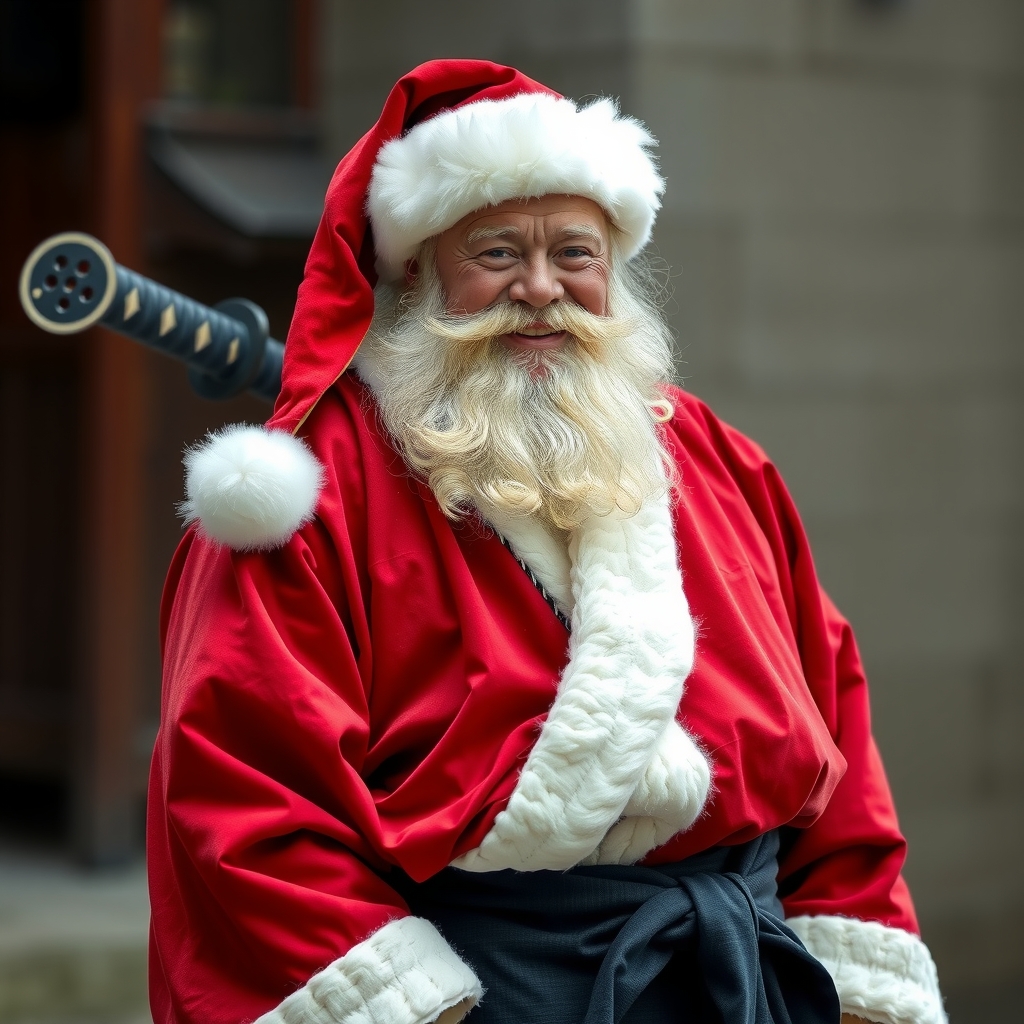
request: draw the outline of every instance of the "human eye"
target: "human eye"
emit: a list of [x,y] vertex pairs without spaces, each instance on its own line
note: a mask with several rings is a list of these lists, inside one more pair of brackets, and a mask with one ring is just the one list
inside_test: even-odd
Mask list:
[[563,246],[558,252],[558,257],[560,261],[571,266],[576,266],[588,263],[594,257],[594,253],[590,246],[581,244]]
[[515,263],[518,257],[518,253],[515,247],[510,245],[489,245],[485,243],[477,252],[475,258],[478,264],[484,268],[498,270],[503,269]]

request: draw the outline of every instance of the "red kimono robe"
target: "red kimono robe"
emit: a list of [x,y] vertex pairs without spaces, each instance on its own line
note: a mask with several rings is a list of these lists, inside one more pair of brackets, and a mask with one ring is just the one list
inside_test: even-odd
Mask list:
[[[454,525],[441,513],[428,488],[412,479],[377,425],[369,391],[349,372],[322,398],[301,432],[325,471],[315,517],[278,550],[247,553],[216,545],[191,528],[171,564],[163,603],[164,693],[148,806],[152,906],[151,991],[157,1024],[361,1020],[425,1021],[478,992],[472,972],[429,926],[414,919],[387,880],[395,867],[420,880],[479,848],[511,796],[552,704],[567,658],[568,632],[500,539],[476,517]],[[821,590],[797,512],[776,470],[759,449],[690,396],[672,390],[675,415],[665,426],[665,443],[680,472],[670,519],[696,634],[696,655],[676,716],[712,768],[712,789],[696,823],[647,854],[648,863],[675,861],[717,844],[738,844],[779,826],[796,827],[780,861],[779,886],[788,921],[832,972],[845,1010],[891,1024],[938,1024],[944,1019],[931,960],[919,938],[910,896],[900,873],[906,851],[870,726],[866,683],[851,629]]]

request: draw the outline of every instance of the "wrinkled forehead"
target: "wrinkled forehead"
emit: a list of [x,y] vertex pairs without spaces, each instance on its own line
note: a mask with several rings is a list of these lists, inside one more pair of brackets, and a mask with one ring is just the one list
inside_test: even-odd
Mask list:
[[514,199],[476,210],[464,217],[438,237],[472,244],[482,240],[537,241],[546,243],[577,240],[586,241],[603,251],[608,248],[614,228],[604,211],[597,203],[585,197],[566,195],[550,195],[528,199]]

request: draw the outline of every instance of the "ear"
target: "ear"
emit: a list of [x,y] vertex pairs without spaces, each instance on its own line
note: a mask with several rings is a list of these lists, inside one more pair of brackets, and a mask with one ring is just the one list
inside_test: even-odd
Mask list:
[[419,262],[414,258],[405,262],[404,266],[406,287],[410,286],[414,284],[419,274]]

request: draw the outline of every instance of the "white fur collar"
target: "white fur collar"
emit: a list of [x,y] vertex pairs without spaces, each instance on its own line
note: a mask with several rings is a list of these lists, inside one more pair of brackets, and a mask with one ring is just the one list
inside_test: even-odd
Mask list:
[[487,522],[508,542],[516,556],[528,565],[558,608],[567,618],[571,619],[575,604],[570,577],[571,566],[565,538],[554,535],[537,516],[512,516],[492,506],[481,504],[480,511]]
[[[562,675],[554,703],[506,808],[500,813],[479,847],[456,859],[454,865],[473,871],[565,869],[579,863],[631,863],[693,823],[703,807],[711,785],[708,760],[675,720],[684,681],[693,663],[694,632],[678,566],[668,497],[663,495],[646,503],[635,517],[595,517],[570,535],[568,554],[572,620],[569,661]],[[524,521],[512,525],[494,522],[556,599],[565,566],[554,537]]]

